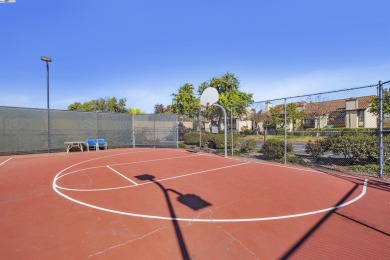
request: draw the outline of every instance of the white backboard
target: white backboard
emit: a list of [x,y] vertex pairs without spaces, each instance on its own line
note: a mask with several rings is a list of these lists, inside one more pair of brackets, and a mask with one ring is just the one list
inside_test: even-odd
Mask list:
[[219,101],[219,96],[218,92],[215,88],[209,87],[208,86],[203,92],[200,99],[200,105],[206,107],[210,106],[214,104]]

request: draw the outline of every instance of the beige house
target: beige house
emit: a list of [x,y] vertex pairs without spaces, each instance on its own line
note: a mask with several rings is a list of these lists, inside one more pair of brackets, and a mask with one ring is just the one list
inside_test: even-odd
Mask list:
[[[299,122],[295,122],[295,130],[301,131],[310,128],[338,127],[353,128],[376,128],[378,117],[369,111],[371,104],[372,96],[363,96],[361,97],[315,102],[302,102],[296,103],[298,111],[305,111],[305,118]],[[294,131],[294,123],[290,121],[287,127],[288,131]],[[273,105],[267,102],[266,107],[267,112]],[[260,123],[259,127],[261,131],[263,130],[262,123]]]

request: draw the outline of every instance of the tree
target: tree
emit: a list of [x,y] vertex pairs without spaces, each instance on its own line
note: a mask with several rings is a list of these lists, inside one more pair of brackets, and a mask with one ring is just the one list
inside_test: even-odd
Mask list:
[[[383,100],[382,98],[383,104],[383,114],[390,114],[390,89],[384,89],[383,92]],[[371,106],[369,111],[374,114],[377,115],[379,114],[379,99],[377,96],[373,96],[371,99]]]
[[[219,94],[219,99],[218,104],[224,107],[226,111],[227,115],[230,115],[232,110],[233,115],[241,117],[243,116],[247,116],[247,112],[246,107],[253,102],[252,98],[253,94],[246,93],[239,90],[240,86],[240,83],[237,77],[232,73],[227,73],[219,78],[213,77],[209,82],[205,82],[201,84],[198,88],[198,94],[201,95],[206,88],[211,87],[216,88]],[[223,114],[221,110],[214,107],[210,107],[206,112],[206,115],[209,119],[220,127]]]
[[127,113],[134,115],[141,114],[146,114],[139,108],[131,108],[127,110]]
[[264,122],[263,122],[265,127],[270,128],[276,128],[279,126],[284,126],[284,109],[283,105],[277,105],[279,106],[271,107],[270,109],[265,115]]
[[167,108],[165,108],[163,104],[156,104],[154,107],[154,113],[157,114],[165,113],[167,112]]
[[[267,113],[262,110],[259,110],[259,111],[252,113],[250,117],[250,120],[254,123],[256,131],[256,134],[259,134],[259,123],[263,122],[264,131],[265,129],[266,131],[266,126],[264,124],[267,118]],[[264,132],[265,135],[265,131]]]
[[68,110],[73,110],[82,111],[83,109],[83,105],[81,103],[77,102],[74,103],[68,106]]
[[[256,116],[257,120],[261,120],[266,127],[271,127],[275,128],[280,127],[285,127],[285,116],[284,105],[277,105],[277,106],[270,108],[268,112],[259,111]],[[297,122],[297,121],[303,119],[305,115],[303,111],[299,111],[296,103],[291,103],[286,105],[286,109],[287,115],[286,119],[287,123],[293,123],[293,127],[294,129]]]
[[124,98],[117,100],[117,98],[113,97],[111,98],[107,98],[105,99],[101,98],[94,100],[87,101],[82,104],[78,102],[73,103],[68,106],[68,110],[90,111],[106,112],[123,113],[127,113],[126,104],[126,99]]
[[287,116],[287,122],[290,123],[288,122],[292,123],[293,127],[293,130],[295,130],[297,123],[305,118],[305,113],[302,109],[301,112],[298,108],[298,105],[295,103],[289,103],[291,104],[287,104],[286,108]]
[[114,97],[110,98],[107,98],[106,103],[105,101],[107,111],[119,113],[127,113],[126,104],[126,99],[123,98],[118,101],[116,101],[118,100]]
[[173,96],[171,108],[170,106],[170,112],[177,114],[185,115],[189,115],[192,118],[197,116],[198,115],[199,107],[199,99],[195,97],[194,93],[194,89],[192,84],[187,83],[178,89],[178,93],[177,94],[173,93],[172,96]]
[[326,101],[322,99],[320,98],[322,97],[317,97],[315,101],[313,102],[309,101],[311,102],[305,104],[305,115],[307,119],[309,119],[314,120],[317,124],[313,126],[318,129],[321,128],[321,121],[324,119],[328,119],[328,121],[335,116],[338,116],[333,113],[334,109],[334,101]]

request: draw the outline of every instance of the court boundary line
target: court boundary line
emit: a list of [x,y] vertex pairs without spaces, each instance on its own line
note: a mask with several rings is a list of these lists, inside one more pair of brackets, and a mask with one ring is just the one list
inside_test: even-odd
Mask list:
[[[189,218],[175,218],[159,216],[142,214],[121,211],[109,209],[97,206],[84,202],[75,199],[63,193],[57,189],[56,181],[59,179],[59,175],[68,169],[86,162],[125,154],[130,154],[128,153],[122,153],[124,154],[119,154],[99,157],[74,164],[64,169],[57,174],[54,179],[52,185],[53,190],[59,195],[75,203],[99,210],[111,213],[135,217],[139,217],[149,219],[157,219],[161,220],[193,222],[222,223],[221,222],[229,223],[234,222],[246,222],[265,221],[286,219],[307,216],[321,213],[338,209],[349,205],[361,199],[366,193],[367,189],[368,179],[365,179],[363,186],[362,191],[358,196],[351,200],[341,204],[331,207],[308,212],[286,215],[269,217],[255,218],[227,219],[215,219],[211,218],[207,219]],[[269,164],[271,165],[283,167],[288,168],[292,168],[305,171],[303,167],[303,169],[274,164]],[[322,174],[324,173],[315,170],[310,169],[305,170],[315,172]],[[248,160],[244,160],[244,164],[248,164],[252,162]],[[135,187],[132,185],[126,188]],[[214,211],[209,210],[210,214]],[[146,185],[146,183],[138,185]],[[238,160],[233,158],[231,159]]]
[[[216,171],[228,168],[236,167],[249,164],[252,162],[243,162],[243,163],[232,165],[219,167],[217,168],[209,169],[185,174],[166,178],[158,180],[155,181],[157,182],[161,182],[174,179],[181,178],[193,175],[195,175],[207,172]],[[83,192],[105,191],[116,190],[121,189],[132,188],[136,186],[141,186],[153,184],[151,182],[147,182],[145,183],[137,183],[137,185],[124,186],[108,188],[92,189],[79,189],[67,188],[57,185],[55,186],[62,190],[72,191]]]
[[[119,166],[129,164],[133,164],[150,162],[166,160],[175,159],[185,158],[192,157],[201,156],[199,155],[191,155],[187,156],[182,156],[172,157],[162,158],[150,160],[140,161],[124,163],[116,164],[111,164],[108,166]],[[102,166],[97,166],[85,168],[81,169],[66,173],[62,175],[58,176],[59,174],[56,175],[57,179],[60,179],[68,175],[79,172],[84,170],[88,170],[102,168],[107,167],[107,165],[100,165]],[[76,164],[67,168],[60,172],[61,173],[73,167],[82,164],[83,162],[80,163]],[[90,162],[88,161],[90,160],[86,161],[85,162]],[[101,157],[99,158],[103,158],[105,157]]]
[[6,160],[1,163],[0,162],[0,166],[1,166],[6,163],[12,159],[14,158],[12,157]]
[[158,216],[152,215],[140,214],[109,209],[83,202],[75,199],[58,191],[53,182],[53,188],[57,194],[69,200],[79,204],[99,210],[111,213],[129,216],[135,217],[139,217],[149,219],[157,219],[161,220],[193,222],[221,223],[244,222],[250,222],[265,221],[286,219],[300,217],[308,216],[335,210],[349,205],[361,199],[366,193],[368,181],[369,180],[365,179],[362,191],[358,196],[351,200],[341,204],[331,207],[303,213],[286,215],[270,217],[254,218],[230,219],[215,219],[211,218],[207,219],[189,218],[175,218]]

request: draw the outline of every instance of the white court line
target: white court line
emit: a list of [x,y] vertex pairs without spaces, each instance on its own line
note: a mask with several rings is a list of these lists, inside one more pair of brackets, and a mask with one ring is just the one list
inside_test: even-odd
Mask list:
[[341,204],[331,207],[314,211],[297,214],[286,215],[269,217],[255,218],[228,219],[216,219],[208,218],[210,219],[184,218],[173,218],[160,216],[140,214],[120,211],[105,208],[89,204],[75,199],[64,194],[57,190],[54,182],[53,184],[53,189],[60,195],[67,199],[79,204],[99,210],[122,215],[151,219],[184,221],[189,222],[207,222],[211,223],[230,222],[244,222],[265,221],[285,219],[307,216],[317,214],[334,210],[344,207],[353,203],[357,201],[363,197],[366,193],[367,184],[368,180],[366,179],[361,193],[355,198],[345,203]]
[[[64,169],[57,174],[54,179],[52,185],[53,190],[58,194],[63,197],[78,204],[93,208],[99,210],[122,215],[152,219],[168,220],[172,221],[172,220],[192,222],[244,222],[263,221],[284,219],[300,217],[316,214],[337,209],[351,204],[359,200],[366,194],[367,180],[365,180],[363,188],[361,194],[355,198],[343,204],[337,205],[333,207],[322,209],[315,211],[308,212],[297,214],[270,217],[256,218],[229,219],[211,219],[213,218],[206,219],[174,218],[159,216],[140,214],[128,212],[119,211],[105,208],[89,204],[75,199],[65,194],[57,189],[62,187],[57,186],[56,181],[61,177],[60,175],[67,170],[73,167],[81,164],[87,162],[109,157],[117,156],[123,154],[118,154],[116,155],[110,155],[92,159],[74,164]],[[132,186],[128,186],[128,188],[135,186],[133,184]],[[285,167],[288,168],[292,168],[294,167]],[[139,185],[145,185],[145,183]],[[130,154],[128,153],[122,153],[125,154]],[[296,169],[301,169],[299,168],[294,168]]]
[[14,158],[11,158],[13,157],[9,158],[10,159],[3,161],[5,162],[0,163],[0,166],[4,164]]
[[[185,158],[198,156],[200,155],[188,155],[190,156],[186,156],[172,157],[164,158],[148,160],[131,162],[114,164],[108,165],[111,166],[118,166],[135,164],[160,161],[175,159]],[[86,168],[81,169],[66,173],[58,177],[57,179],[59,179],[71,174],[83,171],[94,169],[103,168],[107,166],[105,165],[100,165],[102,166],[97,166]],[[78,165],[76,163],[75,165],[68,167],[66,170],[73,167],[74,166]],[[61,171],[62,172],[65,170]],[[103,158],[102,156],[101,158]]]
[[136,185],[137,185],[139,184],[135,182],[129,178],[128,178],[119,172],[107,165],[106,167],[110,169],[111,170],[125,179]]
[[[161,182],[174,179],[181,178],[193,175],[201,174],[202,173],[220,170],[239,166],[243,165],[250,164],[250,162],[242,162],[244,163],[233,165],[220,167],[201,171],[195,172],[190,173],[172,177],[167,178],[159,180],[156,180],[156,182]],[[55,183],[56,187],[63,190],[74,191],[82,192],[99,191],[107,191],[121,189],[130,188],[134,187],[134,185],[128,186],[123,186],[110,188],[90,189],[77,189],[61,187]],[[154,184],[151,182],[147,182],[143,183],[138,183],[137,186],[140,186]]]

